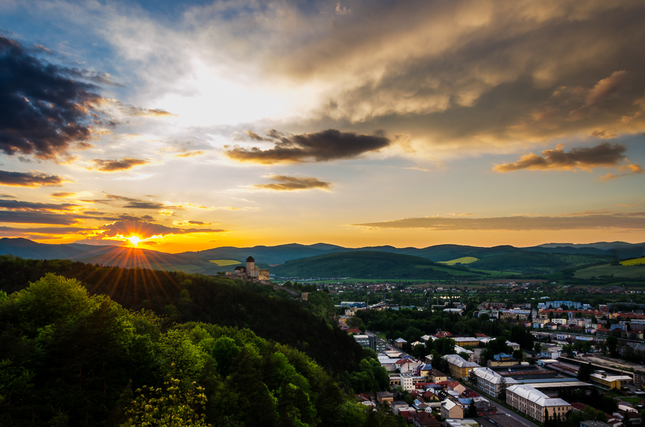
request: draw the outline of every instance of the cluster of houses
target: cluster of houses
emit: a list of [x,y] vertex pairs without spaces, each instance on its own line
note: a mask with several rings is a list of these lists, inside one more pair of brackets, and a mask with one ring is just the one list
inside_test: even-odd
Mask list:
[[[404,357],[393,363],[400,369],[399,375],[391,376],[391,386],[404,386],[413,402],[409,404],[404,401],[400,392],[379,392],[374,394],[366,393],[357,396],[358,400],[365,405],[389,405],[395,414],[403,416],[411,424],[415,426],[430,426],[437,427],[441,424],[433,414],[437,414],[444,418],[449,426],[456,427],[478,427],[479,423],[471,418],[495,414],[497,410],[488,400],[473,390],[452,379],[447,375],[433,368],[427,363],[408,357]],[[396,356],[395,352],[388,352],[390,360]]]

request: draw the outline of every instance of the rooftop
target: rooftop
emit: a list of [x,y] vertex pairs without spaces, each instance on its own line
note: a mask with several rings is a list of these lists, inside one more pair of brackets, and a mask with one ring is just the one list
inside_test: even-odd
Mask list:
[[507,388],[507,392],[513,393],[543,407],[560,406],[570,406],[569,403],[560,398],[550,398],[545,394],[530,385],[514,385]]

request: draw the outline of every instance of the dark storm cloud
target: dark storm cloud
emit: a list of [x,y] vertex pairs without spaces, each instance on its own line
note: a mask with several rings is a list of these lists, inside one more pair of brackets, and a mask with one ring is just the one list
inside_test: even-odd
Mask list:
[[44,159],[54,159],[61,155],[65,155],[72,144],[90,139],[91,135],[91,110],[103,100],[95,91],[99,90],[97,85],[79,80],[86,77],[82,71],[63,67],[43,61],[25,49],[17,42],[0,35],[0,151],[12,156],[17,153],[28,154]]
[[327,190],[331,187],[331,183],[318,180],[317,178],[309,177],[295,177],[279,175],[275,175],[268,177],[276,183],[266,184],[256,184],[254,187],[261,189],[266,189],[280,191],[289,191],[300,190],[315,189],[315,188]]
[[0,222],[13,223],[23,223],[46,224],[69,225],[73,224],[78,220],[74,217],[69,215],[60,215],[46,212],[32,211],[0,211]]
[[639,212],[626,214],[615,213],[611,214],[592,214],[588,215],[580,214],[553,217],[541,216],[521,216],[486,218],[423,217],[419,218],[405,218],[391,221],[357,224],[352,225],[369,228],[404,229],[420,228],[438,231],[476,230],[508,230],[515,231],[540,230],[608,229],[645,229],[645,213]]
[[92,230],[80,227],[47,227],[25,228],[10,227],[2,226],[0,228],[0,232],[13,232],[29,234],[53,234],[60,235],[74,233],[79,233],[88,232]]
[[1,171],[0,169],[0,185],[29,187],[52,186],[62,186],[65,181],[64,181],[62,177],[55,175],[49,175],[39,172],[19,172]]
[[0,208],[11,210],[22,210],[39,211],[62,210],[69,210],[78,206],[74,204],[61,204],[45,203],[31,202],[12,200],[0,200]]
[[162,236],[172,234],[183,234],[208,232],[210,233],[227,231],[220,229],[201,229],[189,228],[169,227],[161,224],[145,221],[135,218],[130,218],[117,221],[111,224],[104,225],[99,229],[104,230],[103,236],[114,237],[120,235],[126,236],[131,235],[136,235],[142,238],[148,238],[154,236]]
[[126,158],[119,160],[112,160],[94,159],[95,167],[89,167],[86,169],[94,170],[98,170],[104,172],[112,172],[126,170],[130,169],[136,166],[148,164],[149,162],[146,160],[131,158]]
[[555,149],[542,151],[541,156],[532,153],[521,157],[519,161],[512,163],[496,165],[493,170],[500,172],[508,172],[526,169],[563,169],[582,168],[605,167],[617,166],[626,161],[625,153],[626,147],[618,143],[612,144],[605,142],[593,147],[574,147],[569,152],[565,152],[563,148],[559,147]]
[[321,37],[304,37],[299,45],[286,44],[281,61],[267,57],[267,68],[303,80],[355,76],[348,84],[330,92],[317,117],[307,126],[349,126],[357,132],[378,128],[388,129],[388,134],[404,133],[412,136],[414,149],[431,152],[438,146],[447,149],[479,148],[494,151],[506,144],[544,141],[565,136],[598,133],[608,135],[641,132],[645,127],[645,62],[639,48],[645,43],[645,3],[632,1],[598,2],[558,1],[537,4],[523,0],[512,2],[465,1],[448,2],[433,1],[391,2],[352,2],[352,14],[347,15],[331,30],[318,26]]
[[364,135],[332,129],[319,132],[284,136],[276,132],[272,134],[277,137],[271,139],[275,147],[265,150],[255,147],[247,149],[237,146],[224,152],[231,159],[243,162],[252,162],[266,164],[285,162],[302,162],[313,161],[318,162],[353,158],[367,152],[376,151],[389,145],[391,141],[386,137],[379,135]]

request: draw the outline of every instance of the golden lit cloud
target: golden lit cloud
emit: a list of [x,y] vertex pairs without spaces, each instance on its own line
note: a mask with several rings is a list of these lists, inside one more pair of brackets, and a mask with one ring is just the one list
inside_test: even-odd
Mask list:
[[299,190],[318,189],[329,190],[331,185],[329,182],[321,181],[316,178],[308,177],[296,177],[280,175],[273,175],[268,177],[275,183],[265,184],[258,184],[254,185],[255,188],[279,191],[292,191]]
[[146,160],[131,158],[125,158],[120,160],[113,160],[95,159],[93,160],[95,165],[94,167],[89,167],[86,169],[94,170],[98,170],[104,172],[113,172],[127,170],[137,166],[145,165],[150,163]]
[[630,230],[645,230],[645,212],[635,213],[621,213],[551,216],[522,216],[478,218],[433,217],[407,218],[389,221],[358,224],[352,225],[374,229],[426,229],[440,231],[446,231],[469,230],[473,231],[494,230],[513,230],[517,231],[534,230],[570,230],[583,229],[590,230],[604,228]]
[[[596,167],[616,167],[627,160],[624,154],[626,150],[625,146],[617,143],[611,144],[606,141],[594,147],[575,147],[566,153],[563,147],[559,145],[556,149],[550,150],[544,150],[541,156],[532,153],[521,157],[520,160],[514,163],[495,165],[493,170],[497,172],[510,172],[525,169],[535,170],[558,169],[588,169]],[[632,173],[639,173],[640,166],[636,165],[621,166]]]

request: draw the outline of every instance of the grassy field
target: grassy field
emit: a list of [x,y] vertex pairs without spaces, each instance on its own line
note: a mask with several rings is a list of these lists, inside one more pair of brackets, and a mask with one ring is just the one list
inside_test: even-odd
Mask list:
[[627,260],[620,262],[621,265],[626,266],[645,265],[645,257],[640,257],[642,258]]
[[469,264],[473,262],[478,261],[478,258],[467,256],[468,257],[463,257],[455,259],[448,261],[440,261],[440,263],[449,265],[462,264]]
[[611,276],[618,278],[629,278],[633,279],[642,277],[645,278],[645,266],[639,266],[635,265],[631,266],[605,264],[603,265],[595,266],[576,271],[575,273],[575,277],[581,279],[589,279],[594,277]]
[[239,261],[233,260],[210,260],[210,262],[215,264],[221,267],[226,266],[232,265],[243,264]]

